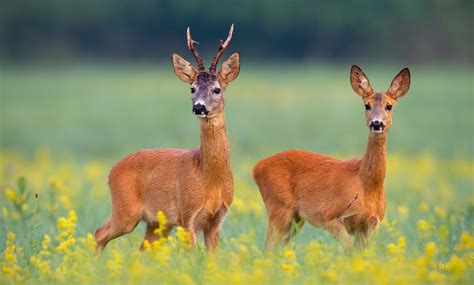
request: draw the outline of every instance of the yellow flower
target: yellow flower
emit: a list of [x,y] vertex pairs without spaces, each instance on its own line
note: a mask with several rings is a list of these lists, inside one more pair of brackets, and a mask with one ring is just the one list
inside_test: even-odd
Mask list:
[[404,236],[400,236],[402,237],[399,237],[398,242],[398,246],[403,249],[405,249],[406,245],[406,241]]
[[143,249],[146,251],[151,251],[152,247],[152,246],[148,240],[146,238],[143,242]]
[[398,212],[401,217],[406,218],[409,216],[409,210],[406,206],[402,205],[401,204],[398,208]]
[[445,276],[439,272],[437,271],[432,271],[430,272],[429,272],[427,277],[429,282],[441,282],[445,280]]
[[9,188],[8,188],[5,193],[7,199],[11,201],[15,201],[17,197],[16,193],[13,189]]
[[113,279],[117,278],[120,273],[122,269],[122,257],[119,251],[115,249],[111,252],[112,257],[106,262],[106,267],[109,271],[109,276],[112,280]]
[[12,243],[14,242],[16,237],[15,233],[11,232],[8,232],[7,235],[7,241],[11,242]]
[[75,223],[77,220],[77,216],[75,211],[74,210],[70,210],[69,213],[69,219],[71,223]]
[[283,263],[281,266],[282,269],[286,271],[291,272],[295,269],[295,265],[293,264],[291,264]]
[[337,279],[337,274],[335,270],[333,269],[327,271],[326,272],[324,275],[325,276],[327,280],[332,281],[337,281],[338,277]]
[[57,226],[59,230],[61,230],[67,228],[69,225],[69,223],[67,219],[63,217],[60,217],[58,220]]
[[5,259],[6,262],[12,264],[16,263],[16,257],[14,253],[15,248],[13,247],[8,247],[5,251],[4,255]]
[[392,243],[390,243],[387,245],[387,249],[388,253],[394,255],[398,253],[398,249],[396,245]]
[[166,216],[162,211],[158,211],[157,215],[157,219],[160,224],[166,226],[167,222],[167,220]]
[[461,279],[466,268],[466,266],[460,258],[455,255],[453,255],[450,260],[446,265],[445,269],[451,273],[456,281]]
[[456,245],[456,250],[461,252],[462,251],[474,250],[474,238],[467,232],[465,231],[461,233],[460,240],[457,246]]
[[432,259],[435,256],[437,248],[436,249],[436,244],[433,242],[429,242],[425,248],[425,255],[428,259]]
[[431,225],[425,220],[424,219],[420,219],[418,222],[418,230],[421,232],[425,232],[430,230],[431,229]]
[[192,247],[191,234],[188,232],[183,228],[179,226],[178,228],[177,226],[177,236],[178,240],[183,247],[188,248]]
[[287,260],[292,260],[290,261],[296,260],[296,256],[294,252],[290,249],[289,248],[285,248],[284,255]]
[[366,264],[362,258],[360,257],[358,257],[354,259],[352,263],[352,269],[356,272],[360,273],[364,272],[365,268],[366,268]]
[[157,216],[158,226],[159,227],[154,230],[154,233],[162,237],[163,234],[167,227],[167,220],[166,216],[162,211],[158,211]]

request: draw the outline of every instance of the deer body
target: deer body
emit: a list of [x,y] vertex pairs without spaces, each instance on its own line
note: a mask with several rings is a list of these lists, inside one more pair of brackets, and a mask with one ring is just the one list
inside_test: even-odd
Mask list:
[[[394,80],[391,85],[397,84],[405,89],[400,97],[390,94],[374,93],[369,84],[366,93],[358,92],[358,86],[369,83],[365,76],[358,67],[353,67],[351,74],[353,78],[353,87],[364,99],[366,103],[374,106],[374,110],[367,114],[367,122],[370,130],[366,152],[362,158],[343,161],[312,152],[299,150],[290,150],[276,154],[257,163],[253,170],[254,180],[258,186],[266,207],[268,214],[269,225],[265,242],[267,246],[273,246],[282,241],[286,243],[300,230],[305,221],[317,227],[326,229],[338,240],[344,243],[345,247],[352,247],[351,235],[355,235],[357,244],[361,247],[365,246],[370,236],[384,216],[385,210],[385,196],[384,181],[386,170],[386,151],[387,131],[391,124],[391,113],[385,114],[379,110],[395,104],[395,100],[404,95],[408,89],[409,83],[409,75],[402,71]],[[295,221],[297,225],[292,229],[292,225]]]
[[[199,56],[195,51],[188,29],[188,44],[198,60],[199,68],[197,72],[191,64],[176,54],[172,56],[177,77],[192,85],[193,113],[200,118],[200,131],[201,143],[200,147],[188,150],[178,149],[161,149],[141,150],[126,157],[113,166],[109,176],[109,184],[112,200],[112,217],[96,231],[96,240],[98,249],[102,250],[110,240],[132,231],[141,220],[147,224],[145,239],[151,242],[159,238],[154,232],[159,226],[156,213],[161,210],[167,218],[167,227],[163,235],[167,236],[175,226],[182,226],[191,234],[191,243],[195,243],[197,233],[203,230],[206,247],[214,250],[218,245],[221,225],[224,217],[232,202],[233,192],[233,179],[230,161],[230,152],[224,117],[224,100],[223,93],[229,82],[237,77],[239,69],[239,56],[236,52],[225,62],[222,70],[217,75],[214,71],[204,72]],[[214,70],[220,55],[213,61]],[[228,39],[232,36],[232,27]]]

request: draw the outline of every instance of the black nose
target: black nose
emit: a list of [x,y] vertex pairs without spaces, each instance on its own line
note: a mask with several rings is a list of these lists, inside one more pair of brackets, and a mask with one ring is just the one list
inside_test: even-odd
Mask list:
[[193,113],[196,115],[206,115],[208,114],[208,110],[206,109],[205,105],[200,104],[197,104],[193,105]]
[[375,130],[382,130],[384,127],[384,123],[380,121],[376,120],[370,123],[370,127]]

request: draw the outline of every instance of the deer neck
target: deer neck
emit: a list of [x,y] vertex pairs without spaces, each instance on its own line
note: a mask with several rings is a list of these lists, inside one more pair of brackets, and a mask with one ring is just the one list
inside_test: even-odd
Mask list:
[[200,120],[200,132],[201,142],[199,156],[199,166],[203,174],[207,177],[217,181],[224,179],[231,173],[230,160],[230,151],[227,134],[225,123],[224,114],[221,114],[211,118],[205,118]]
[[365,154],[361,160],[361,166],[359,171],[359,175],[367,191],[383,189],[383,185],[385,177],[386,171],[386,147],[387,135],[388,134],[384,133],[379,135],[369,134],[368,143]]

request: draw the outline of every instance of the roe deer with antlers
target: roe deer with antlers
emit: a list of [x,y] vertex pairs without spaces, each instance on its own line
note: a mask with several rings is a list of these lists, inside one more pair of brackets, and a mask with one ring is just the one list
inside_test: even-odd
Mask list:
[[254,167],[253,174],[268,212],[268,229],[265,242],[267,247],[274,246],[282,242],[286,243],[301,229],[305,220],[314,226],[326,229],[348,249],[354,244],[350,235],[355,235],[356,243],[361,249],[366,246],[368,239],[384,216],[385,210],[385,197],[384,180],[386,172],[386,150],[387,132],[392,124],[392,113],[398,99],[406,94],[410,85],[410,74],[407,68],[403,69],[393,80],[387,92],[378,93],[374,92],[366,76],[358,66],[352,66],[350,77],[352,88],[364,100],[366,123],[369,129],[368,144],[363,158],[343,161],[307,151],[297,150],[284,151],[262,160]]
[[230,153],[224,118],[224,94],[228,84],[238,76],[240,68],[240,57],[236,51],[223,63],[220,71],[216,72],[218,61],[231,40],[233,29],[233,24],[225,42],[220,42],[219,49],[208,71],[204,68],[203,62],[195,48],[196,42],[192,39],[188,27],[187,34],[187,44],[197,62],[197,70],[187,61],[177,54],[172,54],[172,61],[177,78],[191,85],[192,111],[200,120],[200,133],[201,143],[200,147],[188,150],[176,149],[160,149],[142,150],[128,156],[114,165],[109,176],[109,184],[112,200],[112,214],[110,219],[96,231],[95,236],[98,250],[102,250],[109,241],[134,230],[140,220],[146,222],[145,240],[152,242],[160,237],[154,231],[159,226],[156,215],[159,210],[166,215],[168,222],[163,236],[167,236],[175,226],[181,226],[190,233],[193,246],[198,232],[203,231],[206,247],[211,250],[218,246],[221,226],[224,216],[232,203],[233,195],[233,178],[230,162]]

